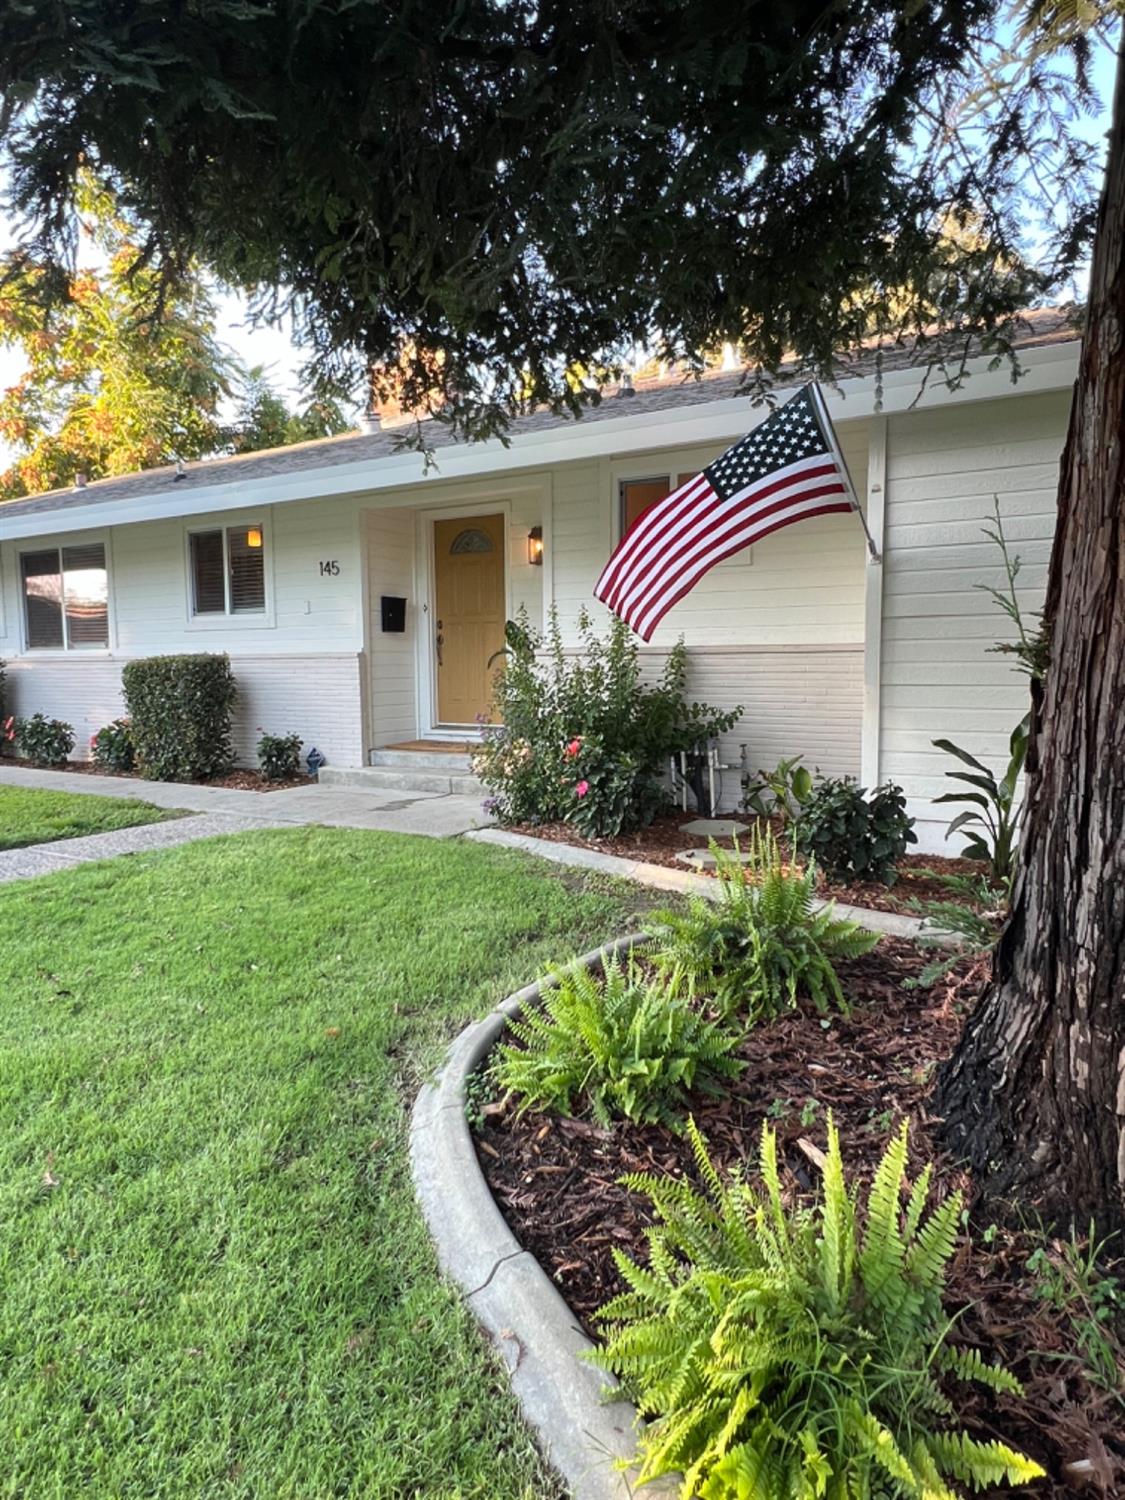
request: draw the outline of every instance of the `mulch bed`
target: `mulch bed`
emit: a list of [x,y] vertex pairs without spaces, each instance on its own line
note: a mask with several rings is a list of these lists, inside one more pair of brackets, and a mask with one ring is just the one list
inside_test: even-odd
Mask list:
[[[848,904],[891,912],[907,912],[911,897],[923,901],[951,899],[949,891],[933,878],[933,874],[971,875],[978,866],[959,858],[909,853],[896,863],[897,881],[890,887],[874,880],[842,885],[820,878],[817,886],[822,896]],[[707,848],[705,841],[681,832],[681,825],[697,815],[679,811],[658,816],[649,827],[617,838],[594,841],[583,838],[572,825],[564,822],[513,825],[512,831],[557,843],[564,843],[617,856],[685,870],[695,869],[675,856],[681,851]],[[714,870],[701,870],[697,873],[713,875]],[[728,841],[717,841],[721,847],[730,847]]]
[[[905,990],[901,981],[917,973],[923,960],[914,944],[885,938],[873,953],[837,966],[854,1008],[849,1015],[822,1018],[810,1007],[752,1029],[741,1050],[749,1066],[724,1099],[699,1099],[694,1115],[720,1167],[755,1163],[763,1120],[775,1126],[786,1188],[794,1200],[807,1199],[819,1188],[815,1152],[826,1145],[825,1117],[833,1111],[848,1172],[869,1178],[897,1122],[909,1116],[912,1166],[934,1159],[939,1192],[971,1187],[964,1174],[935,1146],[935,1118],[929,1103],[936,1067],[951,1053],[986,973],[983,961],[966,959],[930,990]],[[536,1256],[593,1337],[591,1314],[622,1287],[612,1256],[614,1247],[643,1260],[648,1204],[619,1184],[624,1172],[694,1173],[687,1141],[664,1127],[622,1124],[608,1131],[584,1119],[568,1120],[530,1112],[521,1118],[507,1101],[490,1107],[477,1133],[478,1158],[491,1189],[519,1242]],[[1026,1384],[1026,1398],[1019,1402],[960,1384],[955,1389],[959,1418],[977,1437],[998,1437],[1036,1458],[1052,1476],[1022,1493],[1059,1499],[1076,1491],[1064,1465],[1087,1459],[1095,1466],[1086,1493],[1110,1495],[1125,1477],[1125,1405],[1089,1383],[1074,1356],[1074,1336],[1063,1315],[1035,1297],[1025,1264],[1038,1239],[978,1225],[972,1252],[963,1244],[950,1269],[950,1306],[963,1309],[957,1338],[1006,1363]]]
[[[305,774],[283,779],[266,781],[258,771],[236,769],[221,777],[178,784],[196,785],[262,792],[269,792],[315,784],[315,778]],[[19,757],[4,757],[2,764],[37,770],[50,769],[98,777],[139,781],[144,779],[134,772],[116,771],[101,767],[90,761],[69,761],[63,766],[44,768]]]

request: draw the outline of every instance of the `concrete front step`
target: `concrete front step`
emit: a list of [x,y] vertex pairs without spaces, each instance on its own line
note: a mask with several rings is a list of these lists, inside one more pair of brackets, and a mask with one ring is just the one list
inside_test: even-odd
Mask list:
[[482,795],[484,790],[479,780],[470,774],[430,769],[413,770],[408,767],[377,765],[356,768],[324,766],[319,772],[318,783],[323,786],[346,786],[354,790],[415,792],[441,794]]
[[374,767],[433,771],[442,771],[450,775],[471,774],[470,756],[465,752],[429,750],[424,751],[386,749],[379,749],[371,752],[371,763]]

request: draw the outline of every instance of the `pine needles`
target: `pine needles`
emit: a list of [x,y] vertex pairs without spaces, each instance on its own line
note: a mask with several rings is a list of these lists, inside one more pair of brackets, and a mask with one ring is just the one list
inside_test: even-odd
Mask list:
[[628,1289],[600,1311],[608,1335],[596,1361],[623,1378],[650,1422],[641,1445],[641,1480],[682,1471],[684,1500],[842,1500],[879,1495],[955,1500],[949,1480],[972,1486],[1029,1481],[1042,1473],[1036,1464],[1000,1442],[981,1443],[950,1426],[951,1408],[935,1377],[942,1368],[1010,1394],[1021,1390],[1014,1376],[946,1343],[950,1325],[942,1306],[945,1271],[956,1240],[962,1202],[956,1193],[928,1210],[931,1170],[924,1169],[906,1197],[907,1125],[888,1146],[862,1208],[846,1185],[837,1133],[830,1123],[822,1200],[812,1210],[788,1210],[783,1201],[773,1132],[763,1128],[759,1165],[761,1193],[737,1175],[722,1182],[693,1123],[688,1125],[702,1191],[681,1180],[637,1175],[626,1184],[651,1198],[657,1222],[649,1232],[647,1267],[617,1253],[617,1264]]

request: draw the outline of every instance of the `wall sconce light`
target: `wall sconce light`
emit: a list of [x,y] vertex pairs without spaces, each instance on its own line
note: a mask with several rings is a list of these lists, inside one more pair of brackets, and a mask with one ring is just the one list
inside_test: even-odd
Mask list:
[[527,541],[527,551],[528,563],[533,566],[542,566],[544,555],[543,528],[537,525],[529,531]]
[[252,549],[261,548],[263,544],[262,539],[262,530],[256,527],[248,529],[247,534],[247,546]]

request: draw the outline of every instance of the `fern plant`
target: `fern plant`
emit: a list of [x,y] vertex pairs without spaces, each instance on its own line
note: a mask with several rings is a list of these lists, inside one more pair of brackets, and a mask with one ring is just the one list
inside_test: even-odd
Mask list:
[[907,1156],[906,1125],[891,1143],[874,1175],[863,1214],[845,1182],[837,1133],[830,1122],[822,1201],[814,1209],[788,1210],[782,1200],[774,1133],[764,1126],[759,1165],[765,1193],[757,1194],[739,1174],[722,1182],[693,1123],[688,1125],[703,1192],[680,1179],[633,1175],[626,1185],[651,1197],[658,1222],[648,1231],[649,1264],[643,1267],[615,1251],[627,1289],[598,1314],[608,1333],[594,1361],[622,1377],[651,1421],[642,1440],[640,1482],[680,1470],[683,1500],[848,1500],[884,1495],[956,1500],[947,1479],[974,1486],[1027,1481],[1043,1473],[1034,1462],[1000,1442],[981,1442],[950,1426],[951,1406],[935,1379],[940,1370],[1015,1395],[1022,1389],[1013,1374],[947,1342],[950,1324],[942,1305],[945,1268],[955,1244],[962,1200],[955,1194],[926,1214],[932,1169],[922,1171],[902,1208]]
[[836,918],[833,905],[816,909],[815,870],[784,870],[777,842],[768,826],[758,825],[751,833],[747,864],[712,844],[717,863],[719,901],[692,898],[686,911],[664,910],[653,917],[657,945],[652,957],[657,967],[694,993],[712,993],[723,1014],[746,1011],[754,1021],[793,1007],[803,993],[824,1013],[833,1005],[846,1010],[845,998],[833,962],[870,952],[879,938],[853,922]]
[[709,1019],[667,982],[652,979],[631,956],[625,966],[611,958],[601,975],[584,968],[554,971],[555,985],[544,994],[542,1007],[527,1007],[508,1025],[522,1046],[507,1044],[499,1047],[493,1073],[499,1086],[517,1095],[522,1110],[534,1107],[571,1116],[586,1102],[597,1120],[606,1125],[616,1118],[681,1127],[685,1100],[692,1090],[715,1095],[722,1092],[722,1081],[737,1076],[744,1064],[733,1055],[742,1033],[721,1019]]

